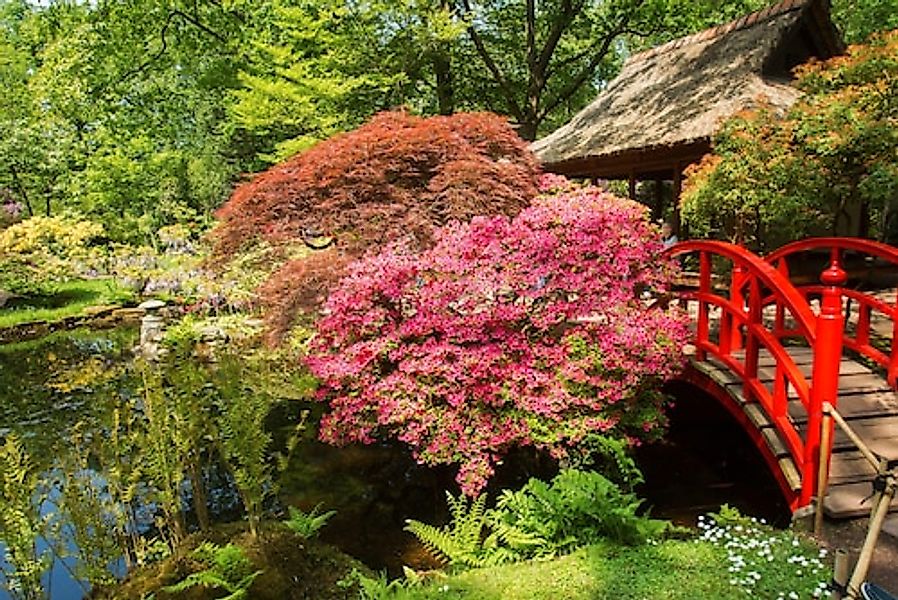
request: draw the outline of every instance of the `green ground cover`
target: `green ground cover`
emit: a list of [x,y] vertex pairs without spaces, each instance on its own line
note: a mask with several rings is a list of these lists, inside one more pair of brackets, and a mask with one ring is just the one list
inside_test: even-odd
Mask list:
[[72,280],[58,284],[53,294],[37,296],[17,297],[10,299],[4,307],[0,309],[0,329],[15,326],[26,322],[41,321],[52,322],[80,314],[86,307],[107,304],[117,304],[133,300],[135,294],[110,279],[92,279],[90,280]]
[[[813,594],[793,592],[802,586],[796,580],[792,563],[769,569],[762,575],[766,580],[751,588],[735,582],[737,576],[729,569],[732,564],[726,548],[707,541],[668,540],[654,545],[627,547],[612,543],[602,543],[579,549],[571,554],[547,561],[532,561],[472,570],[444,578],[438,577],[423,586],[385,591],[372,589],[370,597],[388,597],[420,600],[443,598],[461,598],[483,600],[597,599],[634,600],[641,599],[664,600],[710,598],[719,600],[756,598],[812,598]],[[780,572],[777,578],[772,571]],[[784,572],[791,569],[792,575]]]

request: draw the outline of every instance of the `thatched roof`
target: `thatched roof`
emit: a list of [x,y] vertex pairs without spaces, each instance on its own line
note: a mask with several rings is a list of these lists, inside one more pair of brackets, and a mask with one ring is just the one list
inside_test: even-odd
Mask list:
[[626,177],[634,172],[644,174],[654,171],[666,171],[695,160],[708,151],[711,137],[721,120],[741,110],[757,105],[761,98],[774,107],[785,111],[797,98],[800,92],[789,85],[791,68],[813,57],[827,58],[840,52],[843,47],[829,16],[828,0],[787,0],[782,3],[727,24],[676,40],[633,56],[625,64],[621,72],[594,101],[565,125],[530,146],[547,169],[575,176]]

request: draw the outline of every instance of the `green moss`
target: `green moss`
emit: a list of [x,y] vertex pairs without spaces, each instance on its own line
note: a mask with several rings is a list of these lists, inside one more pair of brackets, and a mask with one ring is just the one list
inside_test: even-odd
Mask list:
[[231,543],[241,548],[251,563],[251,568],[262,572],[254,579],[247,596],[256,600],[292,600],[297,599],[338,600],[359,598],[357,588],[338,586],[337,582],[346,578],[354,570],[373,576],[369,569],[351,557],[328,545],[300,538],[278,523],[269,523],[257,539],[250,538],[242,524],[231,524],[218,526],[206,536],[195,535],[188,537],[176,555],[134,571],[120,584],[112,588],[96,590],[92,597],[96,600],[106,600],[149,597],[153,593],[156,600],[209,600],[226,595],[222,590],[197,586],[179,592],[166,592],[162,588],[173,585],[205,567],[196,559],[192,552],[205,540],[222,546]]

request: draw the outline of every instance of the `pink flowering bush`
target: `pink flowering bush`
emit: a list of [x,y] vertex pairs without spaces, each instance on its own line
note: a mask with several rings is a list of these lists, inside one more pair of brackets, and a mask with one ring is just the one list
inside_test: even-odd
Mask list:
[[388,436],[408,444],[422,464],[458,464],[457,480],[465,494],[475,495],[484,487],[501,455],[512,446],[536,446],[561,457],[590,431],[626,438],[633,442],[657,435],[664,422],[660,383],[680,369],[687,325],[682,313],[647,307],[639,296],[644,289],[663,290],[675,266],[659,258],[662,249],[658,232],[649,224],[643,207],[589,187],[538,200],[516,217],[477,217],[468,224],[451,224],[439,230],[435,247],[414,254],[396,245],[354,263],[329,298],[306,361],[321,382],[320,397],[330,403],[319,430],[322,439],[333,444],[366,443]]

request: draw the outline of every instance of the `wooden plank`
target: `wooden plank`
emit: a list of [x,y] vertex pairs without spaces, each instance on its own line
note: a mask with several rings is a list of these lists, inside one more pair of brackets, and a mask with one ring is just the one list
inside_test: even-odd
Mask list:
[[792,458],[779,458],[778,462],[781,470],[787,482],[792,490],[797,492],[801,487],[801,476]]
[[[824,509],[826,514],[833,518],[841,519],[865,516],[869,516],[873,501],[861,502],[872,494],[872,485],[868,482],[832,485],[829,492],[824,500]],[[898,498],[894,498],[891,504],[891,511],[898,509]]]
[[892,389],[882,377],[872,374],[851,374],[840,377],[839,386],[839,394],[853,394],[890,391]]
[[766,444],[773,454],[778,458],[789,457],[790,454],[786,446],[780,438],[778,432],[772,427],[762,428],[761,432]]
[[755,426],[759,428],[770,427],[773,425],[762,408],[756,403],[747,403],[743,405],[743,410]]
[[[898,458],[898,417],[894,416],[854,420],[850,424],[855,433],[875,452],[888,458]],[[856,448],[853,444],[841,429],[837,428],[833,445],[836,450]],[[806,431],[806,423],[802,423],[797,427],[803,438]]]
[[845,450],[845,451],[833,453],[830,465],[830,480],[831,484],[862,482],[867,482],[872,481],[876,474],[876,469],[856,450]]
[[[837,410],[846,420],[851,421],[858,419],[883,416],[898,416],[898,395],[891,391],[840,395],[837,404]],[[804,423],[807,419],[807,414],[803,404],[791,393],[788,405],[788,412],[792,420],[797,423]]]

